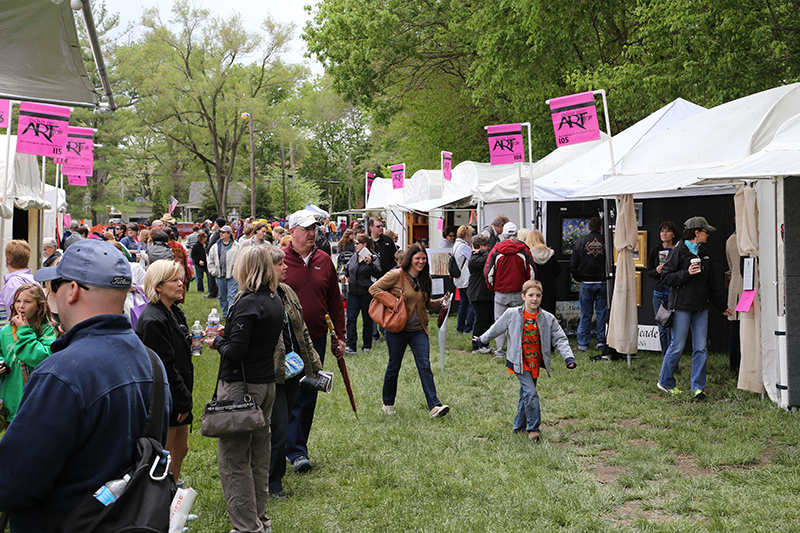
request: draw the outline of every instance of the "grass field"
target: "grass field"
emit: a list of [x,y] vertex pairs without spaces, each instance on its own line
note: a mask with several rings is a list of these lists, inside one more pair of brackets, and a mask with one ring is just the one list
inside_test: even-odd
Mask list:
[[[469,352],[469,337],[449,331],[444,371],[440,370],[435,328],[433,324],[431,357],[439,398],[452,409],[444,419],[429,419],[413,358],[409,351],[401,370],[395,417],[381,412],[381,385],[387,359],[386,343],[378,343],[371,352],[346,358],[358,406],[358,418],[353,414],[332,355],[325,366],[336,374],[333,393],[320,395],[309,445],[314,470],[306,474],[288,473],[283,484],[290,499],[269,502],[274,532],[325,532],[608,531],[689,532],[720,531],[800,531],[800,426],[796,416],[753,394],[736,390],[736,377],[729,372],[727,354],[711,354],[708,367],[708,400],[701,403],[667,397],[655,388],[661,361],[660,355],[645,352],[629,369],[624,362],[590,362],[586,353],[577,353],[578,369],[568,371],[559,357],[554,357],[551,377],[538,380],[543,422],[543,442],[536,444],[510,430],[518,395],[518,382],[499,361]],[[216,465],[216,441],[200,436],[199,421],[204,403],[210,399],[218,365],[217,353],[206,349],[195,361],[195,425],[182,476],[199,494],[194,510],[201,518],[191,526],[191,532],[226,532],[230,530]],[[214,302],[191,291],[184,307],[189,323],[206,317]],[[684,357],[677,375],[679,387],[688,389],[689,358]]]

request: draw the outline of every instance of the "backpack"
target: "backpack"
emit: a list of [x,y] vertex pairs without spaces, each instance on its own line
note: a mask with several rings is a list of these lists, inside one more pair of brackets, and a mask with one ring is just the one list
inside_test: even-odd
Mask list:
[[[460,247],[459,249],[459,253],[457,254],[455,252],[451,253],[448,265],[449,273],[452,278],[459,278],[462,274],[463,263],[459,267],[456,255],[461,255],[460,253]],[[464,261],[466,263],[466,257]]]
[[162,431],[165,405],[165,383],[162,370],[155,353],[148,348],[154,378],[147,419],[143,432],[138,440],[133,454],[134,464],[130,469],[120,475],[120,480],[129,475],[128,482],[113,501],[106,506],[92,493],[87,494],[58,527],[57,531],[89,533],[134,532],[167,532],[169,528],[173,478],[169,471],[170,463],[169,452],[164,450],[159,437]]
[[[134,285],[135,291],[132,291],[133,305],[130,310],[130,318],[133,330],[135,330],[137,322],[147,305],[148,301],[145,295],[141,290],[139,286]],[[142,298],[142,303],[137,302],[137,292]]]

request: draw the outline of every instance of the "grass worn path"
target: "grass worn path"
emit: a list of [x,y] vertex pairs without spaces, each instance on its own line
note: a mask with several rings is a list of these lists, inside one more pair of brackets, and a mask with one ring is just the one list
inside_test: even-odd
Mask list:
[[[360,413],[355,417],[331,355],[325,368],[336,373],[333,393],[320,395],[309,446],[314,470],[307,474],[288,473],[284,485],[290,499],[269,502],[274,532],[432,532],[611,531],[684,532],[727,531],[800,531],[800,425],[796,415],[786,413],[768,400],[736,389],[736,378],[728,370],[727,354],[710,354],[708,400],[700,403],[666,397],[655,388],[662,357],[646,352],[629,367],[623,362],[589,362],[587,354],[577,353],[578,368],[570,371],[554,356],[553,377],[539,379],[543,424],[543,441],[537,445],[510,431],[518,394],[518,381],[496,360],[469,352],[469,337],[449,331],[444,372],[440,371],[436,333],[432,330],[432,366],[440,399],[452,408],[444,419],[429,420],[413,357],[408,353],[401,370],[395,417],[381,412],[381,385],[387,359],[386,343],[378,343],[371,352],[346,358]],[[195,426],[182,476],[199,494],[194,510],[201,518],[189,529],[193,532],[226,532],[230,530],[216,466],[216,441],[200,436],[199,421],[204,403],[211,397],[218,364],[216,353],[207,349],[195,361]],[[188,320],[204,319],[214,303],[191,291],[185,307]],[[688,388],[689,357],[683,359],[677,377],[680,388]]]

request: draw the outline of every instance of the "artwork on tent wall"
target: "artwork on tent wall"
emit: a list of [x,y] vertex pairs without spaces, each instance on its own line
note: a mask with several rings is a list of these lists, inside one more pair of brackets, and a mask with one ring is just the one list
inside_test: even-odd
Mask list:
[[644,226],[643,219],[643,202],[634,202],[634,210],[637,223],[637,227],[640,228]]
[[637,306],[640,307],[642,306],[642,278],[641,271],[636,271],[635,275],[636,291]]
[[[632,253],[632,257],[636,268],[643,269],[647,268],[647,231],[645,230],[638,231],[637,242]],[[615,247],[614,250],[614,265],[617,264],[619,252]],[[615,232],[613,232],[612,241],[615,236]]]
[[571,255],[574,244],[579,238],[590,233],[589,228],[589,217],[562,216],[561,221],[561,255]]

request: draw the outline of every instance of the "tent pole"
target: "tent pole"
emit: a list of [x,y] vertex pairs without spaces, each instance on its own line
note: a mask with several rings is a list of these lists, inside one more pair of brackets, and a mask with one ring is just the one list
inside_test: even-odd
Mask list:
[[[5,171],[3,180],[2,197],[0,201],[5,205],[7,198],[8,181],[12,166],[15,159],[11,153],[11,120],[13,113],[14,101],[9,102],[9,110],[8,125],[6,133],[6,158]],[[5,266],[5,229],[6,217],[0,213],[0,270]],[[13,206],[12,208],[12,217],[13,215]]]
[[[535,207],[534,191],[533,172],[532,146],[531,133],[531,122],[526,122],[521,124],[523,126],[527,126],[528,130],[528,145],[529,167],[530,192],[531,194],[531,228],[541,229],[538,223],[537,225],[536,215],[538,211]],[[520,182],[520,198],[522,198],[522,185]]]
[[525,227],[524,210],[523,188],[521,164],[518,164],[518,179],[519,205],[518,203],[519,211],[519,220],[520,228]]

